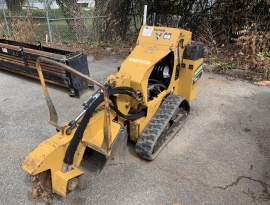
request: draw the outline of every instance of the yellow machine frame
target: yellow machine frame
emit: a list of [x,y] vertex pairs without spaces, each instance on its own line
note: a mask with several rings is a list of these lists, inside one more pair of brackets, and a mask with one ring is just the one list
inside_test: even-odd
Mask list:
[[[131,107],[138,107],[139,105],[147,109],[146,115],[135,120],[127,120],[117,114],[114,110],[110,109],[110,101],[107,89],[104,85],[97,82],[87,76],[80,73],[68,66],[52,60],[41,57],[37,59],[37,68],[42,86],[46,99],[50,114],[50,123],[59,129],[56,134],[42,143],[26,157],[22,164],[22,168],[28,172],[31,176],[35,176],[45,171],[49,171],[51,176],[52,185],[52,193],[56,193],[66,198],[69,184],[73,183],[72,179],[82,176],[84,173],[79,168],[86,146],[101,153],[107,158],[109,163],[113,163],[111,156],[119,149],[115,144],[126,143],[127,134],[131,140],[136,142],[140,135],[159,108],[162,102],[168,94],[173,94],[185,97],[189,101],[195,99],[202,70],[203,58],[193,60],[183,58],[186,46],[192,44],[191,37],[191,32],[176,28],[148,26],[142,26],[135,48],[132,52],[122,64],[118,74],[107,76],[107,84],[114,88],[123,86],[132,88],[138,91],[137,100],[132,99],[130,96],[118,94],[117,99],[118,108],[123,114],[127,115],[130,111]],[[82,139],[77,148],[72,166],[67,165],[63,161],[69,145],[77,129],[71,129],[68,123],[61,125],[58,124],[58,117],[46,87],[41,68],[41,62],[49,63],[63,68],[70,72],[79,76],[100,87],[104,96],[104,102],[99,105],[90,119],[84,132]],[[173,65],[170,82],[167,89],[159,93],[157,97],[152,100],[148,99],[147,91],[148,79],[156,64],[167,55],[173,55]],[[119,120],[114,120],[117,115]],[[79,124],[83,116],[78,121]]]

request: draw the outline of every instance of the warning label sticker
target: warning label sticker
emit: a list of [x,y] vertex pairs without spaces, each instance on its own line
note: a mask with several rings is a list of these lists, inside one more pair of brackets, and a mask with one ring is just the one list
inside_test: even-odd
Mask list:
[[151,36],[152,35],[153,27],[144,27],[144,29],[142,35],[145,36]]
[[164,33],[164,37],[163,38],[167,40],[170,40],[172,35],[172,33]]

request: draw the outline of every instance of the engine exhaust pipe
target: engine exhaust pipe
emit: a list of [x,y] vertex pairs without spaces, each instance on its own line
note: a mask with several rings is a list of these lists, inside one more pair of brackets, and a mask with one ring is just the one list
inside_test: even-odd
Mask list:
[[156,13],[153,13],[152,19],[152,23],[154,27],[156,24]]

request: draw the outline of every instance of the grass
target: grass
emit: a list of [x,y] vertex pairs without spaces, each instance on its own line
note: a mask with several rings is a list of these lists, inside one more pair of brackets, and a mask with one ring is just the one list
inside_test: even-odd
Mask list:
[[[50,21],[51,29],[53,37],[53,41],[59,42],[63,42],[68,43],[76,41],[80,43],[89,43],[93,44],[94,40],[92,36],[93,29],[92,27],[94,19],[90,17],[94,17],[94,8],[81,8],[81,12],[83,17],[85,17],[85,23],[89,38],[87,41],[81,41],[77,39],[75,31],[68,26],[66,20],[62,20],[64,17],[63,13],[61,9],[50,9],[49,12],[50,19],[55,19]],[[45,41],[46,37],[46,34],[48,34],[48,27],[47,23],[45,10],[41,9],[32,9],[31,11],[32,21],[34,25],[35,37],[34,41]],[[126,38],[121,40],[126,42],[135,41],[134,39],[138,37],[136,34],[134,38],[134,33],[138,34],[137,33],[134,24],[138,24],[136,29],[140,28],[140,18],[137,17],[135,23],[133,17],[131,22],[129,31],[126,35]],[[3,12],[4,11],[0,10],[0,27],[1,23],[5,25],[3,16]],[[27,9],[23,9],[22,16],[28,16]],[[27,18],[21,18],[22,23],[28,20]],[[8,10],[6,8],[5,13],[8,14]],[[9,26],[11,31],[13,26]],[[32,29],[29,26],[27,30]],[[11,20],[8,17],[7,20]],[[59,18],[61,20],[55,20]]]
[[257,53],[257,56],[261,58],[268,57],[266,58],[270,58],[270,51],[268,52],[263,53],[261,52]]
[[[49,9],[49,14],[50,18],[64,18],[64,17],[63,13],[61,9]],[[32,15],[34,17],[45,17],[46,15],[46,14],[45,10],[41,9],[31,9]],[[84,9],[86,8],[81,8],[81,12],[83,17],[90,17],[94,15],[94,8],[90,8]],[[27,16],[28,12],[28,10],[27,9],[23,9],[22,12],[22,16]],[[9,16],[9,11],[6,9],[4,9],[6,16]],[[0,9],[0,15],[3,15],[3,11],[4,10]]]
[[[59,41],[65,42],[69,42],[76,41],[77,40],[76,36],[72,30],[71,30],[66,21],[67,20],[51,20],[50,22],[51,28],[53,35],[54,40]],[[32,14],[33,22],[35,26],[36,35],[39,39],[37,40],[41,40],[44,41],[46,37],[46,34],[48,34],[48,27],[47,23],[45,10],[39,9],[33,9],[31,10]],[[61,9],[50,9],[49,12],[50,19],[53,19],[64,18],[64,16]],[[94,10],[94,8],[81,8],[82,16],[84,17],[89,17],[93,16]],[[92,29],[93,19],[91,18],[85,18],[85,23],[89,34],[89,36]],[[0,25],[1,23],[5,24],[4,19],[3,10],[0,10],[0,18],[1,16]],[[28,16],[27,9],[23,9],[22,16]],[[6,16],[9,16],[7,8],[5,11]],[[9,21],[10,17],[7,17],[8,22]],[[44,17],[45,18],[40,18],[40,17]]]
[[219,62],[214,62],[213,65],[221,66],[225,68],[232,69],[236,69],[237,68],[237,64],[235,63],[226,62],[218,61]]

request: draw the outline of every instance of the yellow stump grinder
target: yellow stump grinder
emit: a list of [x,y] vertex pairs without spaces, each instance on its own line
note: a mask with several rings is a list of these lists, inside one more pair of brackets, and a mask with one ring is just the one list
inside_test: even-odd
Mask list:
[[[81,73],[64,64],[42,57],[38,58],[36,64],[50,114],[50,123],[57,128],[56,134],[43,142],[30,153],[22,163],[22,167],[32,178],[32,191],[28,193],[36,200],[40,198],[51,204],[54,193],[66,198],[68,192],[77,187],[83,187],[84,173],[80,168],[81,161],[87,147],[100,153],[106,157],[106,164],[116,164],[121,162],[128,137],[132,141],[136,142],[135,149],[139,156],[148,160],[153,160],[169,141],[174,137],[186,120],[190,110],[189,102],[196,97],[199,81],[202,74],[203,52],[204,48],[203,44],[191,41],[191,32],[177,28],[143,25],[140,31],[135,48],[124,61],[116,74],[109,75],[105,83],[101,84],[93,80],[88,76]],[[59,125],[57,114],[46,87],[42,73],[41,63],[49,63],[63,68],[81,77],[98,86],[98,90],[83,103],[84,109],[75,119],[63,125]]]

